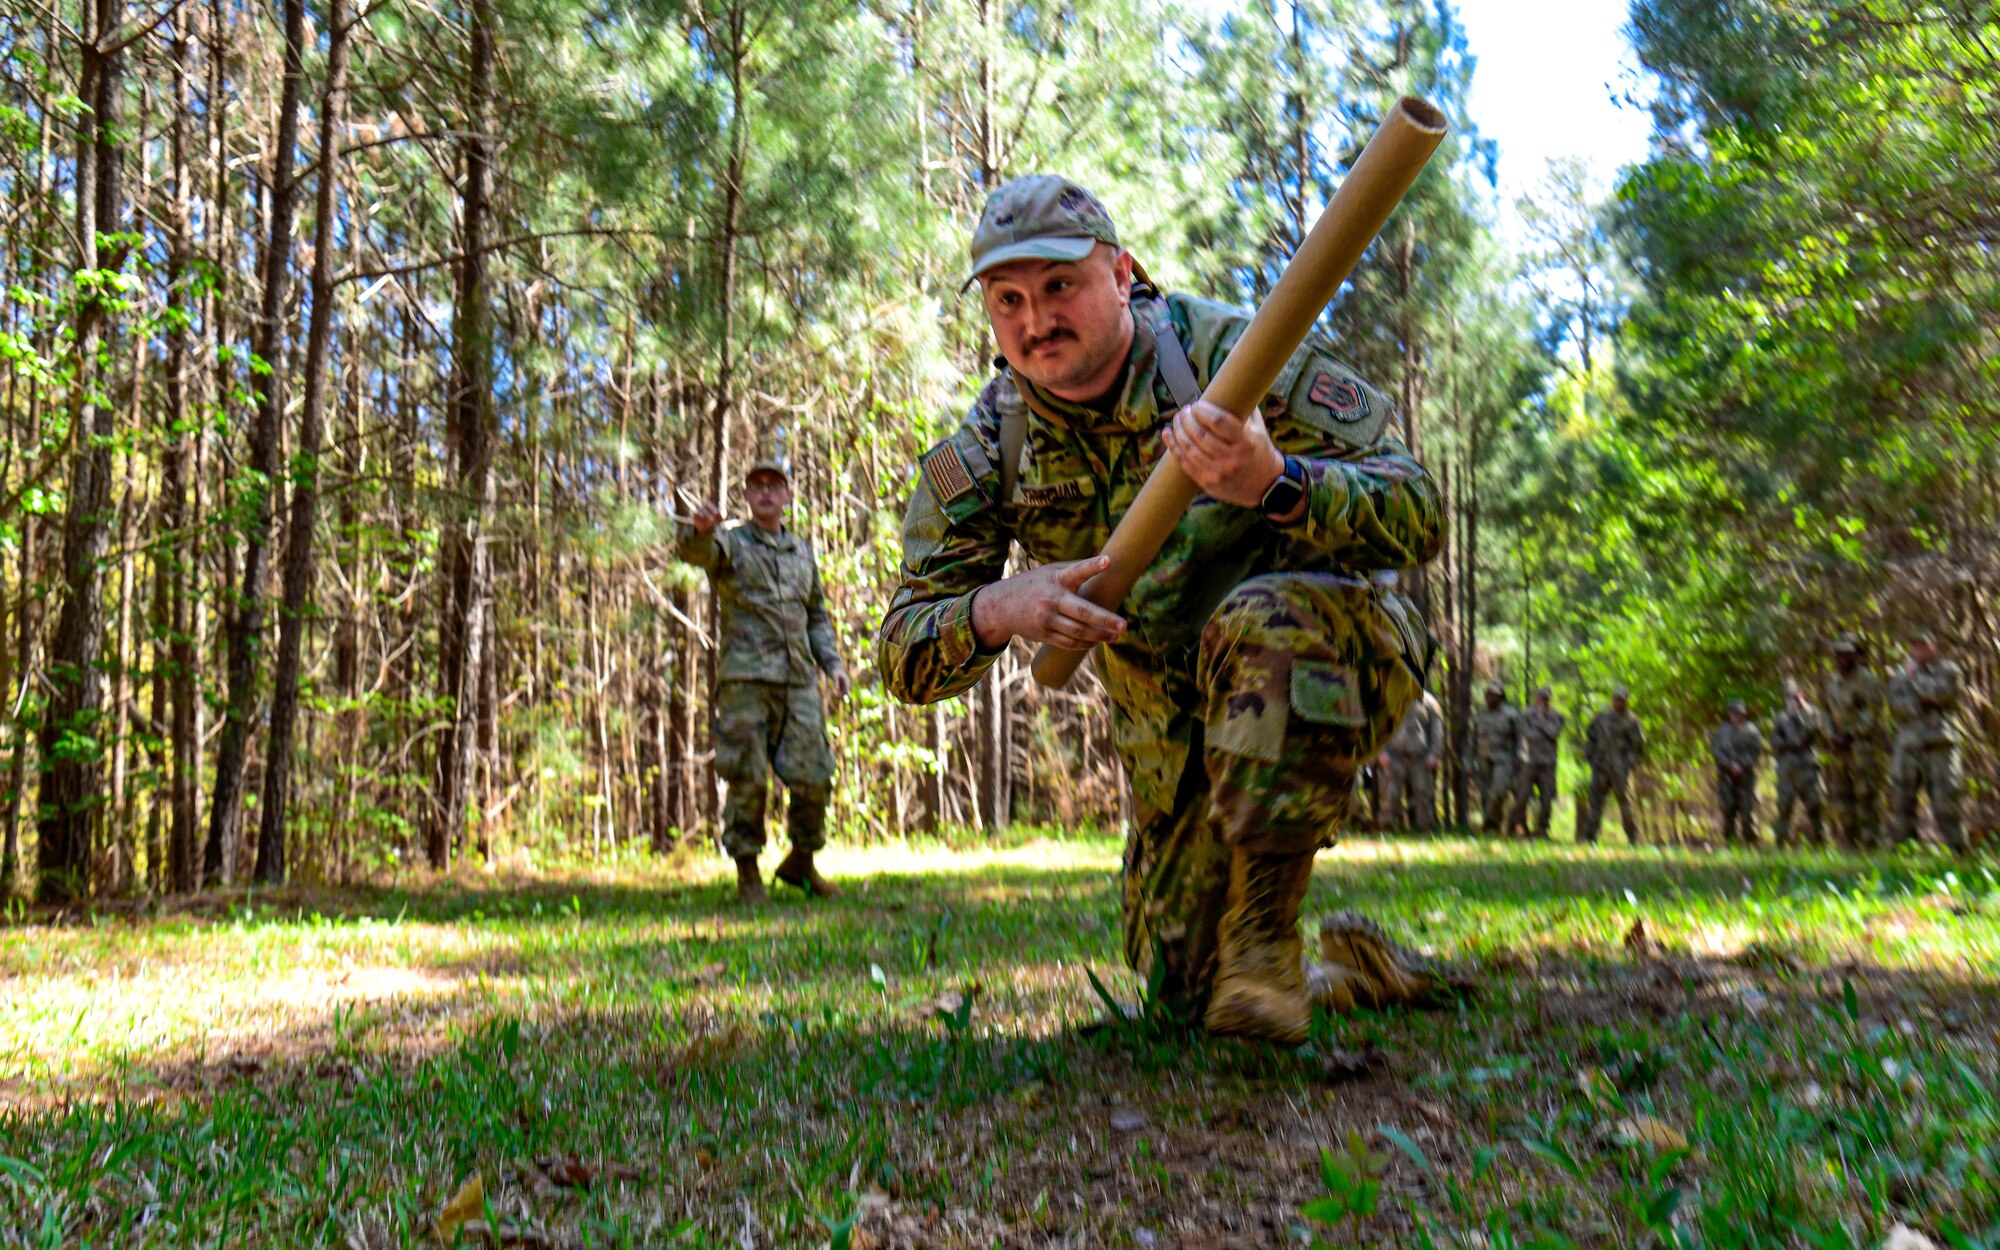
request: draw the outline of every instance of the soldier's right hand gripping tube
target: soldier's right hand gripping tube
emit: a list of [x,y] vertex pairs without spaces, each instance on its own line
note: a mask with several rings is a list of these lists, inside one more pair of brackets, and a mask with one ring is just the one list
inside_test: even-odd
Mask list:
[[[1404,97],[1384,121],[1206,389],[1202,398],[1229,413],[1248,414],[1258,405],[1445,136],[1448,122],[1440,110],[1419,98]],[[1171,455],[1162,458],[1103,547],[1111,565],[1082,586],[1081,595],[1099,606],[1115,610],[1154,559],[1200,491]],[[1065,685],[1087,653],[1043,645],[1035,659],[1032,672],[1040,685],[1053,688]]]

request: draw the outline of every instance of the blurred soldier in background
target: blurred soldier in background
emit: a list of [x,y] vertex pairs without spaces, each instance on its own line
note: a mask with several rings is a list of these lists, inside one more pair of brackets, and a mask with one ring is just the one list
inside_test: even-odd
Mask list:
[[1585,753],[1591,776],[1588,808],[1576,838],[1580,842],[1594,842],[1598,839],[1606,797],[1615,793],[1619,806],[1621,825],[1629,843],[1638,844],[1642,838],[1630,806],[1630,777],[1643,757],[1644,735],[1638,718],[1629,710],[1629,692],[1625,686],[1614,688],[1612,705],[1592,719],[1587,731]]
[[1380,761],[1388,775],[1388,797],[1384,815],[1386,824],[1428,834],[1435,829],[1435,781],[1445,749],[1445,722],[1439,703],[1428,690],[1412,705],[1388,743]]
[[1503,835],[1522,745],[1522,732],[1519,710],[1507,703],[1504,685],[1491,679],[1485,687],[1485,709],[1475,715],[1473,753],[1468,762],[1469,770],[1478,781],[1482,805],[1482,832],[1493,836]]
[[1792,846],[1791,819],[1794,806],[1803,804],[1808,825],[1808,836],[1813,846],[1825,845],[1822,817],[1820,764],[1817,751],[1822,735],[1821,718],[1795,680],[1784,682],[1785,706],[1774,719],[1770,742],[1775,768],[1777,790],[1775,840],[1780,847]]
[[1856,849],[1874,845],[1881,837],[1882,804],[1888,757],[1888,723],[1881,679],[1864,665],[1861,648],[1854,638],[1844,635],[1833,644],[1834,670],[1824,681],[1823,692],[1826,738],[1829,754],[1831,798],[1844,844]]
[[1893,843],[1917,839],[1917,804],[1920,791],[1928,790],[1932,815],[1940,840],[1957,853],[1967,850],[1960,815],[1960,783],[1956,714],[1962,691],[1962,676],[1957,664],[1940,656],[1933,638],[1921,634],[1910,643],[1907,661],[1889,684],[1888,701],[1896,726],[1891,768],[1892,804],[1890,827]]
[[[1551,707],[1550,687],[1542,686],[1535,691],[1532,706],[1521,715],[1521,729],[1525,744],[1525,758],[1512,815],[1507,828],[1510,834],[1518,830],[1538,838],[1547,839],[1555,791],[1559,740],[1565,725],[1565,717]],[[1536,820],[1531,832],[1527,824],[1527,809],[1532,794],[1538,798]]]
[[778,879],[820,897],[840,892],[818,872],[813,856],[825,843],[825,812],[834,770],[818,683],[822,672],[833,682],[837,699],[848,695],[849,679],[824,607],[821,583],[812,549],[783,525],[792,494],[785,464],[768,458],[751,465],[743,487],[753,520],[724,526],[715,504],[703,505],[679,532],[679,558],[706,570],[718,596],[721,645],[713,702],[716,773],[729,783],[721,838],[738,871],[738,899],[755,903],[768,898],[756,861],[764,846],[769,774],[774,771],[787,788],[789,853],[774,871]]
[[1755,845],[1758,841],[1754,816],[1756,769],[1765,749],[1761,734],[1750,718],[1744,701],[1736,700],[1729,705],[1727,719],[1716,727],[1710,737],[1711,754],[1717,771],[1717,797],[1723,841],[1727,844]]

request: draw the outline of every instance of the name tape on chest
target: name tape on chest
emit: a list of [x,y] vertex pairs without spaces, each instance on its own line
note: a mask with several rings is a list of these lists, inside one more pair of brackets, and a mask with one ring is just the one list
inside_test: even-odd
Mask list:
[[1091,478],[1084,477],[1061,482],[1042,485],[1021,484],[1017,492],[1017,499],[1020,504],[1030,507],[1040,507],[1092,497],[1096,495],[1096,484]]

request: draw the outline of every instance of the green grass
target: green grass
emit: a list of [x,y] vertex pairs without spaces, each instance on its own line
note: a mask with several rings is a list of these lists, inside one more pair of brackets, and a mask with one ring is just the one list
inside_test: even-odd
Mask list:
[[[1116,843],[1093,839],[977,849],[891,848],[832,855],[850,896],[816,905],[789,892],[758,912],[727,906],[721,864],[704,858],[519,882],[474,874],[407,890],[214,897],[177,914],[15,925],[0,934],[0,1246],[436,1246],[431,1219],[469,1176],[483,1179],[488,1217],[533,1246],[1354,1245],[1876,1246],[1899,1220],[1955,1246],[2000,1246],[2000,887],[1989,870],[1932,860],[1359,840],[1322,855],[1307,918],[1355,905],[1417,945],[1475,969],[1483,993],[1459,1009],[1316,1021],[1312,1043],[1294,1054],[1176,1036],[1142,1022],[1087,1029],[1104,1012],[1086,972],[1133,1000],[1144,988],[1117,963]],[[1633,1140],[1648,1115],[1686,1138],[1685,1151]],[[557,1184],[564,1156],[601,1171],[585,1186]]]

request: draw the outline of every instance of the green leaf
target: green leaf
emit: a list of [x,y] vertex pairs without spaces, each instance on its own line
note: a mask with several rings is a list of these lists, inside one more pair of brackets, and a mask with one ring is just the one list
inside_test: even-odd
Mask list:
[[1386,1125],[1378,1124],[1377,1131],[1415,1163],[1422,1173],[1434,1183],[1437,1181],[1437,1175],[1425,1152],[1411,1138],[1394,1128]]

